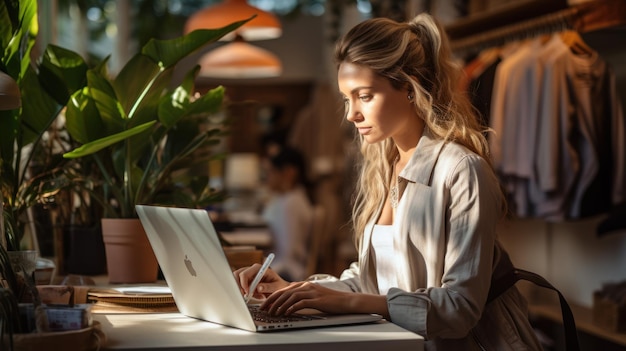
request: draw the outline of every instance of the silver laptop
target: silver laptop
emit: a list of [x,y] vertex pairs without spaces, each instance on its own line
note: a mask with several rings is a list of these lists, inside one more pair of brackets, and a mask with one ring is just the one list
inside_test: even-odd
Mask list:
[[332,315],[316,313],[304,313],[293,316],[279,318],[261,315],[257,305],[247,305],[240,291],[225,255],[216,232],[207,212],[203,210],[139,205],[136,209],[180,313],[190,317],[250,331],[265,331],[374,322],[383,318],[377,314]]

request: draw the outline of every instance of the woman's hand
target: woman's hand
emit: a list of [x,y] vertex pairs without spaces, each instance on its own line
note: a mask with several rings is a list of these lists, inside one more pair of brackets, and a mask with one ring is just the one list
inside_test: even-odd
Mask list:
[[[257,287],[253,293],[253,297],[258,298],[264,298],[276,291],[289,285],[289,283],[281,278],[281,277],[270,268],[266,272]],[[257,263],[249,267],[245,267],[234,271],[233,273],[243,295],[247,295],[251,283],[262,266],[263,265]]]
[[385,296],[364,294],[340,291],[328,288],[322,285],[308,282],[297,282],[278,290],[269,296],[262,304],[260,308],[267,310],[270,315],[288,315],[305,308],[312,308],[326,313],[335,314],[358,313],[376,313],[388,318],[388,310]]

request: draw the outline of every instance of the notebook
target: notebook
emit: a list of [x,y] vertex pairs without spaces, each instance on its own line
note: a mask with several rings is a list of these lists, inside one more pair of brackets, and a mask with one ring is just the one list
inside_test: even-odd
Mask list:
[[258,313],[258,305],[246,304],[233,275],[217,234],[207,212],[203,210],[153,206],[137,205],[136,209],[158,261],[166,281],[172,292],[173,297],[180,312],[187,316],[249,331],[267,331],[373,322],[383,318],[377,314],[367,314],[331,315],[307,311],[291,318],[277,318],[271,321],[268,316],[255,318]]

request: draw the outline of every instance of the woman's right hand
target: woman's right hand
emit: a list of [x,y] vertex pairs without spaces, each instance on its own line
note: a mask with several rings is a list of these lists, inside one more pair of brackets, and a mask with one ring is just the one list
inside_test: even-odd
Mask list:
[[[289,285],[290,283],[281,278],[277,273],[270,268],[266,272],[253,293],[253,298],[266,298],[274,292]],[[251,283],[262,266],[261,264],[255,263],[254,265],[238,269],[233,272],[242,294],[247,295]]]

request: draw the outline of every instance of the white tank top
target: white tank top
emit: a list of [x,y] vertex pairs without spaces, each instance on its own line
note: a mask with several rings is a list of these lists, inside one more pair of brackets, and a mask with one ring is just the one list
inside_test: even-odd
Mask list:
[[394,268],[396,263],[394,259],[396,255],[395,254],[393,245],[394,229],[392,225],[374,225],[371,241],[372,247],[375,254],[375,261],[377,278],[379,293],[383,295],[387,294],[389,288],[398,286],[398,283],[395,270]]

